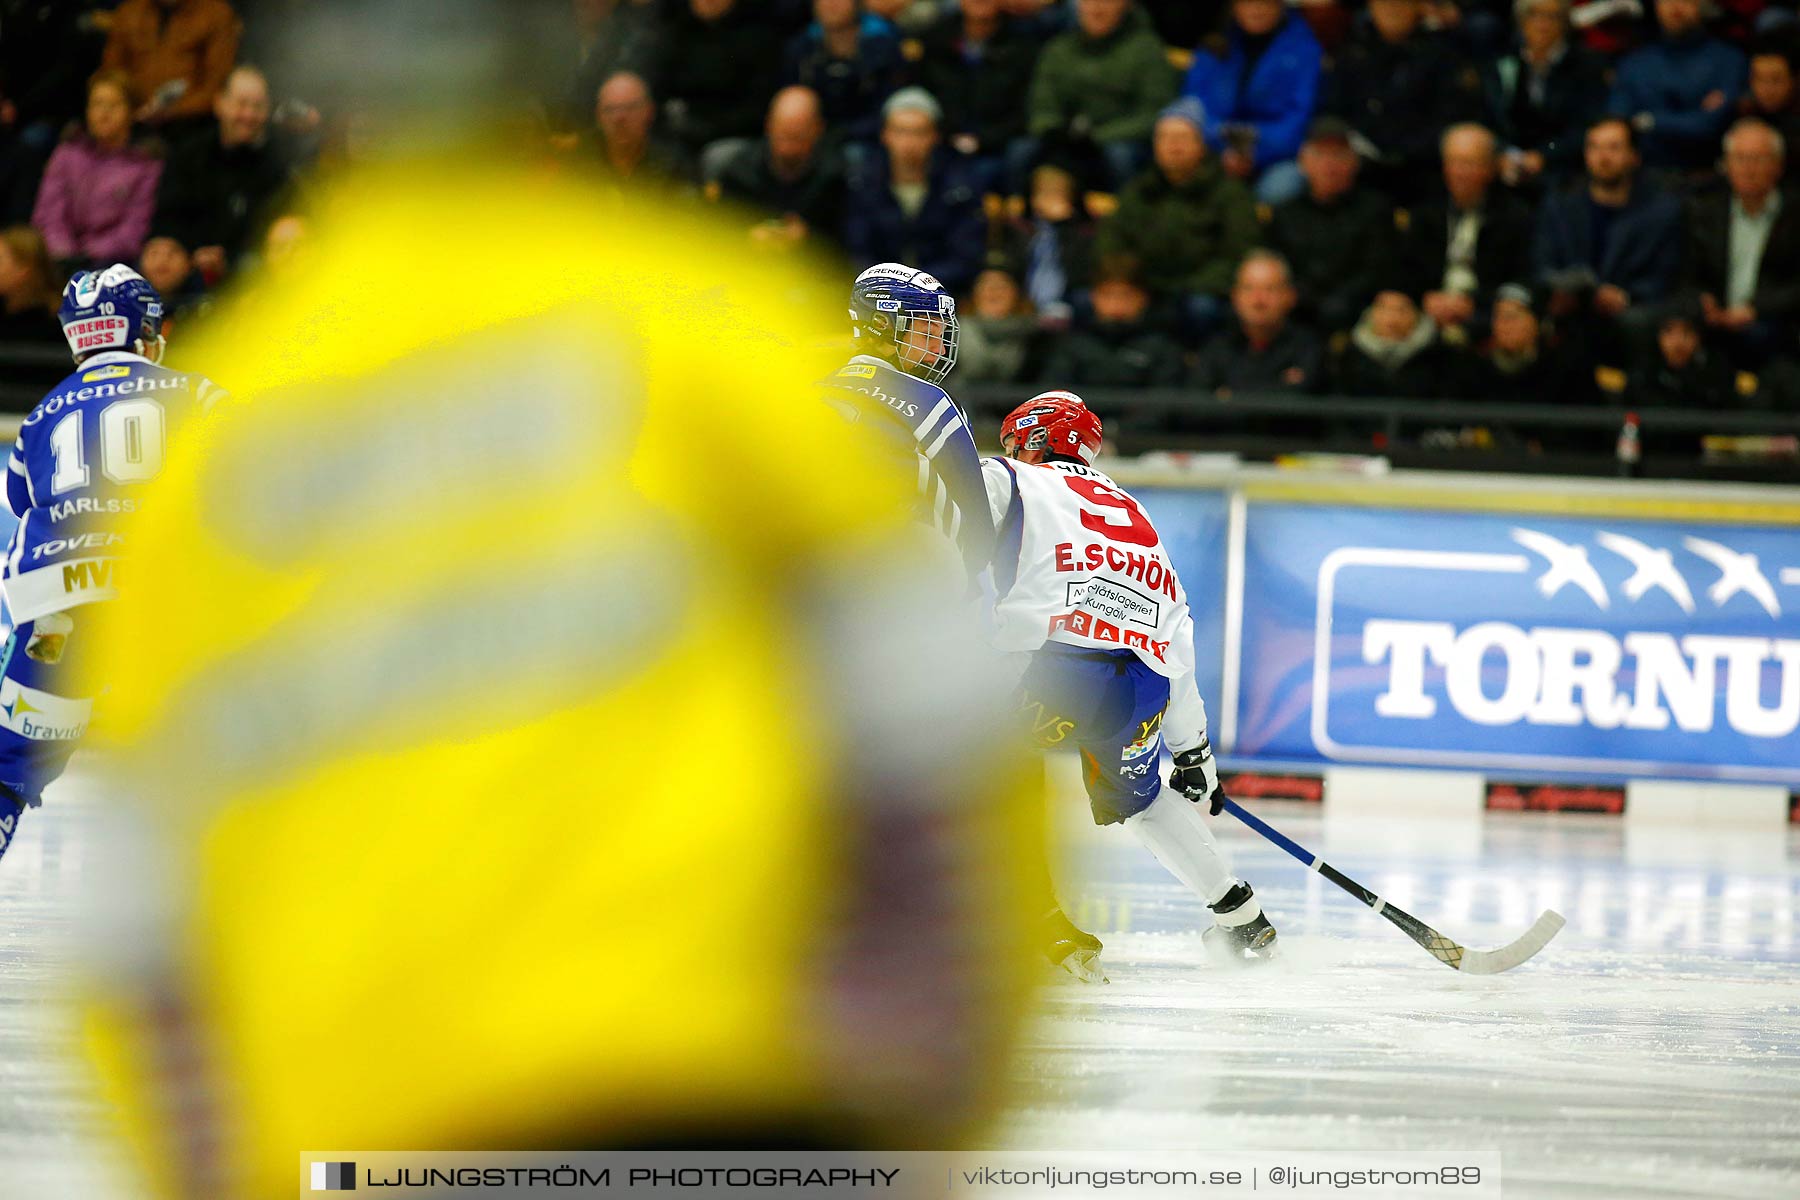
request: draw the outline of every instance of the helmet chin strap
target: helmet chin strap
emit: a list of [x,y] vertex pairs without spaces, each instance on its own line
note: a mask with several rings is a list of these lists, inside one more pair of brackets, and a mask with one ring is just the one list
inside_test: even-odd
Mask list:
[[160,364],[163,358],[166,348],[166,338],[159,333],[153,344],[147,346],[144,339],[140,337],[134,343],[140,355],[153,363]]

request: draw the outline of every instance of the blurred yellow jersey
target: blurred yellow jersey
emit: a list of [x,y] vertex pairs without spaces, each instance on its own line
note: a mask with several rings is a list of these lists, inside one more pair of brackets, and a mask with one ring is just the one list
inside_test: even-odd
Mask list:
[[813,397],[840,315],[839,284],[743,261],[741,238],[645,212],[600,211],[574,186],[471,165],[411,164],[344,181],[320,201],[316,239],[294,270],[242,297],[178,357],[226,384],[236,401],[177,447],[130,536],[129,582],[107,628],[103,738],[113,789],[147,813],[174,884],[130,963],[97,980],[89,1024],[94,1057],[161,1194],[287,1195],[303,1150],[611,1145],[787,1133],[896,1142],[950,1136],[981,1111],[1031,970],[1028,881],[1014,875],[1036,808],[973,699],[986,696],[955,601],[956,571],[936,574],[907,518],[913,481],[868,468],[859,436]]

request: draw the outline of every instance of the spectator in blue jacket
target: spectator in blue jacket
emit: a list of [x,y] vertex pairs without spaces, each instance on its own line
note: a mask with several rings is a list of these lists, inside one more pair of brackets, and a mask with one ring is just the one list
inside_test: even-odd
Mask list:
[[1688,171],[1708,171],[1718,158],[1723,133],[1734,116],[1736,103],[1746,86],[1748,61],[1741,50],[1706,34],[1701,25],[1701,0],[1657,0],[1656,11],[1663,38],[1628,55],[1621,63],[1608,110],[1628,119],[1642,138],[1645,164]]
[[1580,187],[1546,197],[1540,211],[1533,255],[1539,284],[1548,292],[1550,315],[1568,319],[1584,329],[1593,352],[1604,361],[1640,351],[1652,333],[1657,303],[1669,293],[1679,271],[1683,247],[1681,206],[1677,198],[1640,177],[1640,160],[1631,123],[1619,116],[1599,118],[1587,131],[1585,145],[1586,178]]
[[1253,187],[1257,199],[1271,206],[1298,196],[1306,185],[1295,160],[1314,108],[1320,82],[1322,51],[1308,24],[1280,0],[1233,0],[1228,30],[1201,41],[1183,87],[1184,94],[1198,98],[1206,111],[1205,137],[1226,173]]
[[883,107],[882,152],[871,156],[862,166],[851,192],[844,244],[858,268],[884,261],[905,261],[937,277],[951,293],[961,293],[972,282],[981,265],[986,243],[986,221],[979,192],[954,154],[938,150],[941,110],[930,94],[912,86],[895,92]]

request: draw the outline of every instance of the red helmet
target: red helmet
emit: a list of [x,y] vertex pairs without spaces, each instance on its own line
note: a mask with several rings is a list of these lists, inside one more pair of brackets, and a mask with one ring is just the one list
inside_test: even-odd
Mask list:
[[1048,455],[1071,457],[1092,465],[1101,446],[1103,430],[1100,418],[1090,410],[1079,396],[1067,391],[1049,391],[1034,397],[1010,413],[1003,421],[1000,434],[1003,453],[1025,462],[1041,462]]

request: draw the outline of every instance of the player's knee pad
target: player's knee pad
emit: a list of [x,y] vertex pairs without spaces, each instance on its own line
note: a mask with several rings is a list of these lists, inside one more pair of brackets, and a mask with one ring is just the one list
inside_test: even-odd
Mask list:
[[[1160,776],[1152,759],[1150,768],[1140,775],[1131,775],[1084,751],[1082,755],[1084,776],[1094,822],[1100,826],[1122,823],[1144,811],[1154,802],[1161,788]],[[1117,769],[1118,775],[1108,774]]]

